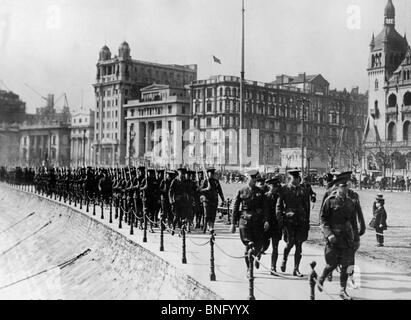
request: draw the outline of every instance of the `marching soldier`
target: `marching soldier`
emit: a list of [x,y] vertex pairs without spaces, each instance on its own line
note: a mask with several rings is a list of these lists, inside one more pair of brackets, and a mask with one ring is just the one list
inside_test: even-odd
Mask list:
[[214,176],[216,170],[213,168],[207,170],[208,178],[204,179],[202,185],[200,189],[201,194],[202,194],[201,198],[203,205],[206,222],[208,226],[208,229],[210,232],[214,230],[214,225],[216,217],[218,204],[218,197],[220,196],[222,202],[225,202],[224,197],[221,186],[218,180]]
[[167,170],[165,179],[162,180],[159,187],[160,190],[161,202],[162,217],[164,221],[167,221],[168,227],[171,228],[173,220],[173,216],[169,199],[169,192],[172,181],[174,178],[176,174],[174,171],[168,171]]
[[346,288],[348,276],[347,269],[354,259],[355,242],[359,241],[359,236],[356,213],[356,208],[354,202],[347,196],[348,192],[347,182],[341,180],[336,182],[337,186],[337,192],[331,194],[325,201],[321,215],[321,227],[326,243],[325,254],[326,266],[319,280],[318,289],[322,292],[325,279],[338,265],[341,265],[340,284],[340,297],[344,300],[353,300],[346,292]]
[[265,246],[263,252],[267,250],[270,244],[270,239],[272,244],[271,267],[271,274],[276,276],[276,267],[278,256],[278,244],[282,237],[282,218],[281,216],[277,218],[276,211],[276,205],[281,192],[281,179],[279,175],[265,181],[268,188],[268,190],[265,196],[264,209],[269,217],[269,230],[264,233],[265,241]]
[[[236,225],[238,221],[240,222],[239,227],[241,241],[245,246],[245,261],[248,269],[249,267],[248,250],[253,247],[258,258],[262,252],[264,239],[263,235],[264,231],[268,231],[269,227],[269,217],[264,209],[264,204],[265,196],[260,188],[256,188],[256,180],[259,172],[254,170],[249,172],[248,171],[249,179],[248,186],[241,189],[236,196],[234,204],[231,228],[231,232],[235,233],[236,229]],[[256,267],[259,267],[258,259],[256,261]]]
[[172,235],[174,235],[176,225],[178,224],[181,230],[182,224],[186,223],[188,208],[191,204],[190,205],[189,193],[187,189],[187,184],[185,180],[186,168],[178,168],[178,175],[172,182],[170,186],[169,194],[169,198],[173,213],[174,217],[172,228]]
[[289,170],[290,180],[288,184],[283,189],[278,200],[276,211],[277,217],[282,217],[283,223],[284,239],[287,244],[286,248],[284,249],[283,260],[281,267],[281,271],[285,273],[288,256],[293,246],[295,246],[294,265],[294,270],[293,275],[299,277],[304,277],[299,271],[299,267],[302,256],[302,244],[307,240],[310,224],[309,196],[306,190],[301,184],[300,171],[296,169],[294,170]]

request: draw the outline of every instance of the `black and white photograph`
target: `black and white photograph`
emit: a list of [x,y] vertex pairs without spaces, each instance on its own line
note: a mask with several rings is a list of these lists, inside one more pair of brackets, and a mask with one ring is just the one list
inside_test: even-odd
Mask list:
[[[106,300],[149,301],[159,303],[153,317],[208,318],[215,316],[250,316],[254,309],[251,301],[322,300],[411,300],[411,46],[411,1],[405,0],[81,0],[0,0],[0,300]],[[194,299],[202,305],[189,305]]]

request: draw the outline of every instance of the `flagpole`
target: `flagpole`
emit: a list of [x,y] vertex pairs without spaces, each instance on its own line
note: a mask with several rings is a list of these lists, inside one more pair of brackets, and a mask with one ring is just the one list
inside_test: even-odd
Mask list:
[[240,108],[239,112],[240,112],[239,118],[240,116],[239,131],[239,161],[240,169],[244,168],[243,167],[243,137],[244,119],[244,81],[245,77],[244,64],[244,55],[245,57],[244,50],[244,44],[245,40],[244,33],[244,15],[245,11],[244,6],[244,0],[242,0],[242,39],[241,66],[240,89]]

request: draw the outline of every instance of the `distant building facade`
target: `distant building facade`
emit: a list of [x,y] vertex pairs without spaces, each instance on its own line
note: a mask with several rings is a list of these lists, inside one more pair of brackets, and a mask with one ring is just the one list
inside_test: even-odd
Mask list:
[[93,143],[94,139],[94,111],[90,110],[86,111],[84,110],[73,114],[71,118],[70,157],[70,165],[73,167],[94,166],[94,159],[93,155],[94,147]]
[[[328,82],[320,75],[291,77],[282,75],[277,77],[276,81],[268,83],[247,80],[244,85],[244,126],[247,131],[244,141],[244,164],[255,167],[264,167],[281,166],[281,148],[302,148],[302,108],[304,104],[304,146],[308,149],[306,156],[308,161],[315,159],[329,167],[351,168],[356,160],[353,154],[355,149],[360,147],[367,114],[367,96],[358,93],[358,88],[353,89],[350,93],[345,90],[341,92],[330,90]],[[197,163],[217,164],[227,169],[239,167],[238,157],[232,156],[238,152],[239,131],[240,78],[232,76],[214,76],[209,79],[194,81],[191,86],[191,105],[192,111],[191,128],[204,133],[205,138],[200,141],[192,155]],[[234,137],[238,144],[232,142]]]
[[95,134],[94,138],[95,164],[105,166],[112,166],[125,163],[127,139],[127,127],[125,119],[125,106],[129,101],[141,98],[141,89],[155,83],[165,84],[178,88],[182,88],[186,85],[197,79],[197,65],[170,65],[139,61],[131,58],[129,45],[125,42],[121,44],[117,56],[112,57],[109,49],[106,45],[101,49],[97,66],[97,71],[96,82],[94,85],[96,101],[95,112]]
[[391,0],[389,0],[384,11],[384,28],[375,38],[373,34],[370,46],[369,64],[367,69],[369,80],[369,97],[368,118],[364,135],[364,150],[363,167],[367,170],[378,170],[387,175],[410,175],[411,169],[411,50],[406,37],[399,34],[395,28],[395,8]]
[[65,107],[62,112],[56,112],[50,99],[46,107],[36,109],[36,114],[28,116],[28,120],[24,121],[20,126],[20,145],[19,152],[21,165],[26,166],[39,166],[43,165],[50,166],[70,166],[70,137],[71,133],[70,122],[71,116],[68,107]]
[[19,141],[20,133],[18,124],[9,124],[4,122],[0,124],[0,165],[11,166],[15,166],[20,163],[19,154]]
[[6,123],[10,124],[15,123],[21,123],[25,120],[26,112],[26,104],[20,99],[18,95],[12,92],[8,91],[0,90],[0,123]]
[[190,98],[188,90],[183,88],[174,88],[169,85],[162,85],[154,84],[145,88],[141,89],[141,99],[129,101],[124,107],[126,111],[127,135],[128,133],[126,162],[135,165],[141,164],[160,165],[169,165],[173,167],[183,164],[182,154],[186,143],[183,140],[183,135],[185,131],[189,129],[191,112],[190,111]]

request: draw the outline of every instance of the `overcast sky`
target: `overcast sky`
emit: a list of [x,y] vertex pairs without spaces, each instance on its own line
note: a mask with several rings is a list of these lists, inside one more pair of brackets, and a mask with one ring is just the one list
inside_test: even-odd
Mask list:
[[[83,90],[85,108],[92,108],[94,104],[92,84],[95,80],[99,50],[106,42],[113,54],[118,54],[118,46],[126,39],[130,45],[132,58],[161,63],[198,64],[198,79],[204,79],[213,74],[239,75],[240,69],[241,27],[241,0],[8,0],[0,0],[0,79],[27,102],[27,110],[31,112],[44,104],[40,97],[28,89],[23,83],[28,83],[42,94],[53,93],[58,97],[66,91],[71,109],[78,109],[81,103],[81,94]],[[272,81],[277,74],[320,73],[330,82],[332,88],[343,89],[359,85],[362,92],[367,90],[367,67],[369,48],[372,32],[379,33],[383,26],[383,14],[386,0],[246,0],[246,79],[268,82]],[[402,34],[406,31],[411,35],[411,4],[409,0],[393,0],[397,10],[396,28]],[[351,29],[346,25],[349,18],[347,10],[353,4],[361,9],[361,29]],[[222,65],[212,63],[212,54],[222,60]],[[62,106],[62,100],[56,106]]]

